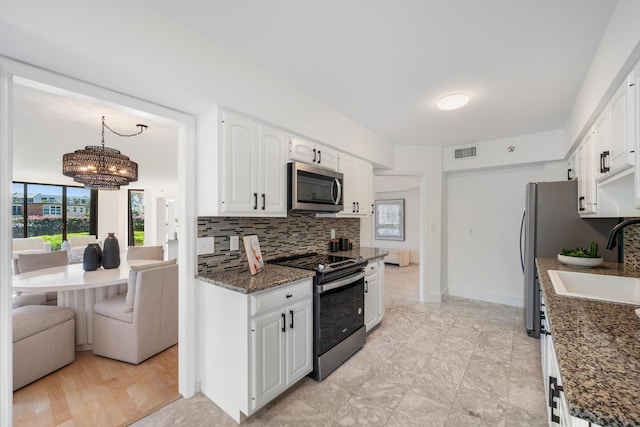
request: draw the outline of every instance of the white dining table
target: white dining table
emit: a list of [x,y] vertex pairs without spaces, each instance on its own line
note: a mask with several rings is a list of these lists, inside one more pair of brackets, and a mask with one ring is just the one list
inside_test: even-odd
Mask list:
[[37,270],[12,276],[12,291],[30,293],[57,292],[57,306],[64,306],[73,308],[75,312],[75,323],[76,351],[83,351],[92,349],[92,314],[94,304],[103,299],[126,292],[130,267],[160,262],[159,260],[128,260],[122,259],[119,267],[114,269],[105,269],[101,268],[94,271],[84,271],[81,263]]

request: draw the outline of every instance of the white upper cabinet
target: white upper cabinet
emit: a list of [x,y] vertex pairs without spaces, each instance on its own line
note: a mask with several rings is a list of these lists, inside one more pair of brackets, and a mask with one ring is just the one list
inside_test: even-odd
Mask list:
[[332,170],[338,170],[338,151],[332,149],[323,145],[307,141],[294,137],[290,137],[289,150],[289,160],[294,161],[298,161],[323,167]]
[[576,174],[578,182],[578,213],[581,215],[591,215],[597,213],[596,192],[596,186],[594,178],[594,164],[593,157],[594,133],[588,132],[576,152]]
[[595,142],[596,180],[600,182],[623,171],[632,167],[635,162],[635,143],[633,139],[633,121],[630,114],[635,96],[634,73],[632,72],[628,77],[618,88],[604,110],[594,124]]
[[344,175],[344,192],[343,200],[344,210],[339,213],[343,216],[369,216],[372,212],[371,206],[372,176],[372,168],[371,164],[365,161],[343,153],[341,153],[339,160],[339,171]]
[[222,194],[220,202],[220,212],[225,215],[234,216],[286,216],[286,133],[280,130],[235,113],[223,111],[221,115],[222,143],[221,182]]
[[628,79],[621,85],[608,106],[609,118],[609,127],[610,149],[609,160],[608,164],[609,172],[613,174],[631,167],[635,162],[634,156],[635,150],[635,144],[632,139],[633,131],[633,120],[629,117],[629,113],[633,107],[630,105],[635,97],[633,96],[633,92],[635,92],[634,73],[631,73]]

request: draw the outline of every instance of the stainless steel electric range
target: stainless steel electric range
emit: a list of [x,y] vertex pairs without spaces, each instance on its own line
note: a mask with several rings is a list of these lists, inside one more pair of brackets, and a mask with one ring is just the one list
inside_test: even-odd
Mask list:
[[272,259],[267,262],[279,265],[315,271],[314,284],[314,301],[313,305],[314,319],[313,333],[314,337],[314,369],[310,376],[319,381],[325,378],[364,345],[366,337],[364,322],[364,271],[367,261],[361,257],[352,258],[314,253]]

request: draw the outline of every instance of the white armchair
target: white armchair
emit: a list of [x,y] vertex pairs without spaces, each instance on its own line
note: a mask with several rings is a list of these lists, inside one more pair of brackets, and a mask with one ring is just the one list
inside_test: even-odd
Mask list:
[[[17,259],[14,259],[14,274],[20,274],[42,269],[61,266],[68,264],[67,254],[63,251],[56,251],[52,252],[35,254],[20,254]],[[46,292],[45,294],[39,293],[20,293],[14,297],[13,302],[13,308],[26,305],[33,305],[42,303],[48,305],[57,305],[57,292]]]
[[12,249],[13,259],[17,259],[19,254],[30,254],[51,252],[51,246],[49,242],[45,242],[43,238],[39,237],[33,237],[29,238],[13,238],[12,243]]
[[69,238],[70,250],[69,254],[76,257],[84,255],[84,251],[88,244],[101,243],[96,237],[95,235],[87,235],[83,236],[70,236]]
[[139,363],[177,343],[178,339],[178,264],[173,260],[130,268],[127,294],[118,295],[102,300],[93,306],[93,350],[94,354],[135,364]]

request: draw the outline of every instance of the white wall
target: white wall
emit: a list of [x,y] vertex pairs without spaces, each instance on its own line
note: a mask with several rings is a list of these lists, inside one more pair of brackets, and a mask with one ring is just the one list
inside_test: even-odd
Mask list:
[[640,2],[636,0],[619,0],[618,4],[612,15],[608,26],[595,54],[565,127],[567,136],[566,151],[581,140],[583,135],[599,113],[604,107],[606,100],[610,98],[613,92],[640,57],[640,26],[637,21],[640,14]]
[[525,165],[487,170],[467,171],[451,173],[446,176],[446,238],[447,244],[445,260],[447,294],[518,306],[523,306],[523,277],[520,263],[519,246],[520,225],[525,203],[525,187],[528,182],[564,180],[566,172],[564,162]]
[[[43,67],[70,76],[198,116],[218,105],[233,108],[306,137],[341,149],[385,167],[393,165],[393,147],[381,137],[285,83],[259,70],[257,66],[244,62],[232,53],[213,44],[188,29],[170,21],[142,4],[120,0],[110,1],[108,7],[91,1],[71,0],[55,4],[44,0],[29,2],[9,0],[2,2],[2,19],[0,23],[0,54]],[[207,134],[204,138],[214,141],[216,134]],[[113,22],[118,22],[117,30],[113,31]]]
[[463,170],[533,163],[558,160],[563,159],[565,155],[565,136],[563,130],[555,130],[490,141],[483,141],[479,143],[465,145],[464,147],[474,145],[478,148],[476,157],[454,159],[454,149],[462,147],[445,147],[443,151],[443,171]]
[[375,200],[404,199],[405,231],[405,239],[402,241],[375,239],[374,233],[374,247],[394,249],[404,249],[410,251],[410,262],[418,264],[420,262],[419,221],[420,197],[419,187],[412,190],[396,192],[375,192]]

